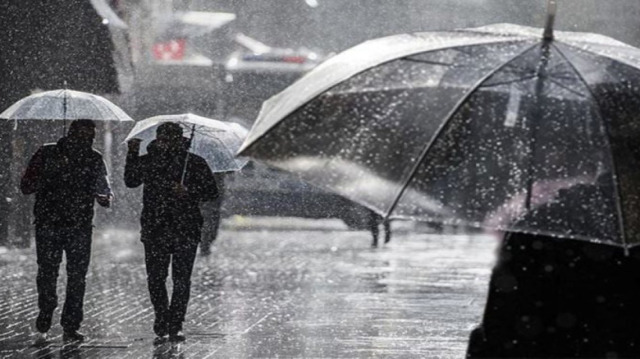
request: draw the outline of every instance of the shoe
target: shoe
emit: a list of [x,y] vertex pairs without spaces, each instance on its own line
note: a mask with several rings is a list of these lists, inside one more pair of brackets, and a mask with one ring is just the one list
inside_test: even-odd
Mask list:
[[44,346],[48,344],[48,334],[46,333],[38,332],[36,335],[33,346],[34,345],[36,347],[40,347]]
[[75,331],[64,331],[63,334],[63,342],[73,342],[80,343],[85,341],[86,337],[82,334],[74,330]]
[[161,320],[156,320],[153,327],[154,333],[155,333],[157,337],[166,337],[169,333],[168,326],[165,321]]
[[178,331],[178,332],[170,334],[169,337],[169,341],[176,343],[177,342],[183,342],[187,339],[182,331]]
[[169,341],[169,337],[166,335],[159,335],[154,338],[153,343],[154,346],[161,345]]
[[40,311],[36,320],[36,327],[37,331],[41,333],[45,333],[48,332],[51,327],[51,325],[53,313],[45,313],[41,311]]

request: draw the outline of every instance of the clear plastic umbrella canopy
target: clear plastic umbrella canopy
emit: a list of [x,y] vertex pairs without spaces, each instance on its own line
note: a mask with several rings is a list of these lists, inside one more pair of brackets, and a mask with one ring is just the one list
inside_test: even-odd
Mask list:
[[90,119],[96,121],[114,121],[118,122],[129,121],[134,121],[122,109],[105,98],[97,95],[85,92],[63,89],[58,89],[34,94],[24,98],[15,103],[0,114],[0,119],[11,120],[16,121],[16,127],[19,120],[56,120],[71,121],[79,119]]
[[235,156],[249,131],[240,124],[220,121],[192,114],[179,114],[177,115],[162,115],[149,118],[138,122],[126,137],[125,142],[135,138],[141,139],[141,154],[146,154],[148,145],[156,138],[156,129],[161,123],[172,122],[180,124],[183,129],[183,137],[192,139],[189,151],[203,157],[213,172],[227,172],[240,170],[247,162],[247,158],[239,158]]
[[299,174],[303,179],[337,192],[391,218],[444,221],[448,223],[575,238],[629,247],[640,243],[640,182],[640,50],[598,34],[561,32],[544,40],[540,29],[500,23],[480,28],[398,35],[369,41],[331,58],[285,90],[266,102],[240,153]]

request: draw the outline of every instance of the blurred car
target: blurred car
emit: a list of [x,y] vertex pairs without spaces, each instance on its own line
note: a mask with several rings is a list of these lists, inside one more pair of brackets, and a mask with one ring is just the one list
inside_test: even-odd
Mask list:
[[250,161],[243,170],[225,175],[225,191],[221,211],[223,218],[235,215],[274,216],[274,215],[283,216],[309,218],[339,218],[351,229],[368,229],[370,214],[369,210],[350,201],[336,194],[322,190],[297,178],[292,174],[271,168],[259,162]]
[[243,71],[288,72],[303,73],[309,71],[320,63],[324,58],[319,52],[313,51],[304,47],[296,49],[272,47],[265,44],[242,33],[235,34],[234,40],[241,48],[231,53],[226,62],[225,68],[228,73],[237,73]]
[[[336,194],[322,190],[299,179],[294,175],[268,167],[260,163],[251,161],[242,171],[227,176],[225,182],[227,190],[222,207],[223,216],[238,214],[267,216],[271,215],[316,218],[341,218],[351,229],[367,229],[370,215],[368,210]],[[252,125],[264,101],[281,91],[327,58],[321,52],[302,47],[297,49],[272,47],[241,33],[234,35],[234,41],[239,48],[231,53],[225,63],[225,74],[223,91],[225,111],[227,117],[248,127]]]
[[231,13],[213,12],[190,11],[175,13],[169,20],[165,20],[159,27],[160,29],[155,37],[151,50],[152,58],[155,63],[161,65],[189,65],[212,66],[215,62],[199,50],[194,40],[201,36],[207,35],[221,28],[235,20],[236,15]]
[[[224,61],[213,56],[200,42],[202,38],[217,37],[235,19],[236,14],[228,13],[192,11],[175,12],[167,11],[148,18],[146,22],[136,23],[136,28],[132,30],[132,46],[136,49],[134,59],[135,74],[133,84],[133,97],[135,101],[135,117],[140,119],[162,114],[190,112],[209,117],[222,118],[222,99],[218,94],[222,92],[221,84],[224,73]],[[141,16],[148,16],[141,12]]]
[[252,122],[257,116],[264,101],[281,91],[323,61],[327,57],[319,51],[303,47],[295,49],[275,47],[267,45],[242,33],[237,33],[232,37],[235,48],[226,58],[224,66],[224,79],[222,96],[224,96],[225,113],[227,117],[243,118],[247,122]]

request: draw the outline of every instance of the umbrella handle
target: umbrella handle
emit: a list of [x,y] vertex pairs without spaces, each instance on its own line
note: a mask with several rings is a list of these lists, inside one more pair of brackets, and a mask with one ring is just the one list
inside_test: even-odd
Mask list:
[[191,134],[189,140],[189,146],[187,149],[187,153],[185,157],[185,161],[184,164],[180,183],[184,186],[185,176],[186,178],[186,172],[189,156],[189,150],[191,147],[195,132],[195,124],[193,124]]
[[553,32],[553,28],[555,20],[557,9],[557,0],[547,0],[547,16],[546,23],[543,35],[543,39],[547,41],[551,41],[554,37]]

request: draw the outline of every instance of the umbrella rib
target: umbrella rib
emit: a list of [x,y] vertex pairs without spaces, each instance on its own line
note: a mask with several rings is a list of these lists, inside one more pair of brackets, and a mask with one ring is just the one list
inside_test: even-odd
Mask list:
[[616,176],[617,170],[615,159],[613,155],[611,140],[611,131],[603,116],[602,110],[589,84],[579,70],[568,59],[562,50],[552,43],[552,45],[575,72],[581,82],[583,82],[595,104],[595,106],[602,121],[606,134],[606,138],[609,148],[609,153],[613,171],[612,176],[614,180],[614,188],[616,196],[616,208],[618,212],[618,222],[620,233],[622,240],[625,254],[629,254],[629,248],[626,237],[625,228],[625,223],[622,206],[622,199],[620,191],[620,184],[617,175]]
[[90,98],[96,101],[89,101],[96,109],[100,115],[108,111],[113,117],[114,115],[114,119],[116,119],[118,118],[114,112],[113,112],[110,107],[105,105],[104,107],[105,107],[107,111],[105,111],[98,106],[97,103],[103,104],[100,102],[98,97],[91,94]]
[[453,63],[449,63],[436,61],[431,61],[418,59],[409,57],[399,59],[402,61],[412,62],[428,64],[434,65],[448,67],[446,66],[451,66],[455,65]]
[[537,77],[537,75],[528,75],[530,76],[525,76],[514,80],[497,82],[482,86],[485,88],[488,88],[505,85],[511,84],[523,81],[532,79]]
[[[24,110],[25,114],[23,117],[24,118],[28,118],[30,117],[32,113],[36,111],[36,106],[34,105],[36,104],[32,105],[25,111]],[[31,101],[25,101],[23,106],[25,106]],[[16,118],[16,122],[17,121],[20,119]]]
[[[497,82],[493,83],[489,85],[484,85],[483,88],[489,88],[498,86],[511,84],[523,81],[532,79],[537,77],[537,75],[529,75],[514,80]],[[584,97],[584,94],[580,93],[579,92],[568,87],[550,77],[546,78],[551,82],[564,89],[570,92],[581,97]],[[569,78],[564,78],[567,79]]]
[[516,59],[540,44],[537,42],[533,45],[528,47],[511,58],[498,66],[489,72],[473,85],[465,95],[459,100],[451,111],[447,115],[445,119],[418,158],[401,189],[395,197],[394,201],[385,213],[385,219],[388,218],[397,205],[416,173],[422,162],[430,151],[453,117],[458,111],[470,96],[474,94],[483,83],[499,71],[507,66]]
[[584,94],[572,89],[565,85],[549,77],[548,80],[558,86],[580,97],[585,97],[585,94]]
[[222,140],[216,137],[211,137],[213,140],[218,142],[223,146],[221,146],[229,156],[232,160],[232,161],[235,160],[235,154],[231,152],[227,146],[226,146]]
[[[237,134],[232,131],[225,129],[221,129],[217,128],[209,127],[205,125],[192,123],[181,119],[181,125],[186,127],[191,131],[196,134],[216,142],[220,144],[223,150],[228,156],[227,157],[231,160],[227,162],[230,163],[237,167],[238,167],[238,163],[236,161],[236,157],[234,152],[232,152],[222,139],[216,136],[209,135],[212,132],[229,134],[237,138],[241,142],[242,140]],[[189,128],[188,125],[194,125],[195,127]],[[194,155],[195,153],[195,147],[192,147]],[[212,168],[211,168],[212,172],[217,172]],[[194,136],[194,143],[196,142]]]
[[[112,119],[106,119],[110,121],[121,122],[125,121],[128,116],[123,110],[116,106],[108,100],[94,94],[89,94],[92,98],[96,100],[95,104],[93,100],[92,103],[98,110],[101,114],[106,113],[113,117]],[[123,117],[117,113],[120,112],[126,117]],[[103,102],[103,99],[108,102]]]
[[[97,114],[101,115],[104,112],[94,103],[94,99],[98,99],[94,97],[90,95],[91,96],[87,96],[86,101],[88,103],[97,110]],[[76,119],[78,119],[77,117]]]

